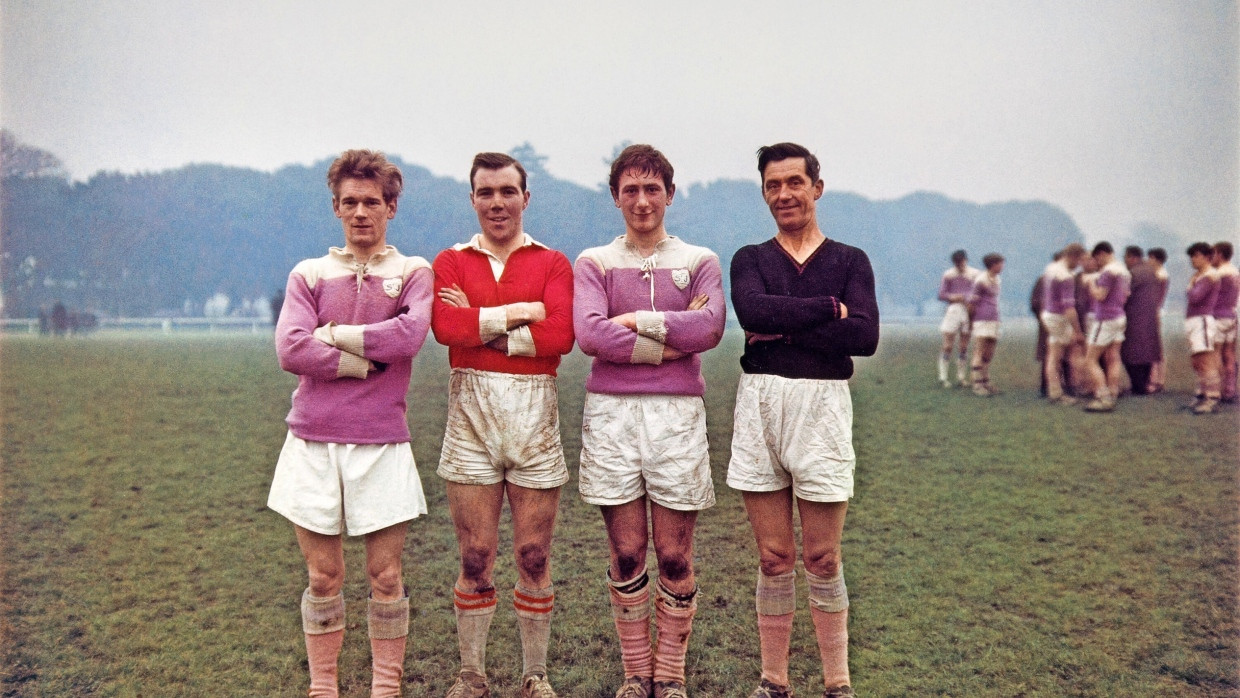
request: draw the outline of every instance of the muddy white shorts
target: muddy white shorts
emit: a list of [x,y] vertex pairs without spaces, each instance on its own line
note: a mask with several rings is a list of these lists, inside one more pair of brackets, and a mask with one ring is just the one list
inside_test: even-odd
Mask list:
[[584,501],[590,504],[604,506],[624,504],[646,495],[654,502],[673,510],[691,511],[709,508],[716,503],[710,468],[704,405],[702,397],[671,395],[616,395],[587,392],[583,412],[579,489]]
[[1086,338],[1087,345],[1094,346],[1108,346],[1112,344],[1124,342],[1127,321],[1125,316],[1111,319],[1103,320],[1091,319]]
[[1185,333],[1190,349],[1190,355],[1214,351],[1216,347],[1215,341],[1216,335],[1216,322],[1214,316],[1204,315],[1185,317],[1184,324]]
[[326,535],[364,535],[427,514],[427,506],[409,442],[385,444],[346,444],[305,441],[289,432],[277,462],[267,506],[304,529]]
[[1074,329],[1073,324],[1066,315],[1047,311],[1043,311],[1040,315],[1041,322],[1047,333],[1047,343],[1062,346],[1068,346],[1073,343]]
[[525,375],[454,368],[451,374],[447,424],[437,474],[450,482],[473,485],[489,485],[507,481],[519,486],[534,489],[547,489],[562,486],[569,478],[560,438],[558,399],[555,378],[546,374]]
[[970,326],[967,307],[965,303],[950,303],[947,308],[943,319],[939,328],[942,334],[954,334],[958,333],[965,334],[970,334]]
[[1221,318],[1215,317],[1213,335],[1215,346],[1231,343],[1236,343],[1237,339],[1237,322],[1236,318]]
[[972,324],[972,337],[980,339],[998,339],[1000,335],[1000,325],[999,321],[974,321]]
[[809,501],[824,502],[847,501],[852,495],[856,459],[852,444],[852,404],[847,380],[793,379],[767,374],[742,374],[737,393],[727,484],[736,490],[758,492],[777,491],[791,486],[796,497]]

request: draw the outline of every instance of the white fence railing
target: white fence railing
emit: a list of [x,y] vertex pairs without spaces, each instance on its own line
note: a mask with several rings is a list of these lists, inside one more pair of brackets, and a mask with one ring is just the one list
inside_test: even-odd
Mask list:
[[[195,317],[183,317],[181,318],[99,318],[95,327],[76,331],[79,333],[118,331],[130,331],[161,332],[167,334],[183,331],[189,331],[213,333],[248,333],[255,334],[272,331],[272,326],[269,320],[262,318],[225,317],[219,318]],[[0,332],[7,334],[40,334],[40,320],[31,318],[0,319]]]

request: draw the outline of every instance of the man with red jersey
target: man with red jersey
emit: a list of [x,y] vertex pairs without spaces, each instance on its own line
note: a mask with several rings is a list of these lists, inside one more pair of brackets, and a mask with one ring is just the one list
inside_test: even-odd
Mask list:
[[460,571],[453,590],[462,668],[447,698],[483,698],[490,695],[485,672],[485,645],[498,600],[492,577],[498,545],[498,524],[506,495],[512,515],[514,551],[518,576],[513,599],[523,650],[522,698],[555,698],[548,680],[546,662],[554,597],[548,558],[561,487],[569,479],[559,435],[556,371],[562,356],[573,349],[572,270],[566,256],[534,241],[523,229],[523,213],[530,199],[525,170],[518,161],[503,153],[479,153],[470,172],[471,198],[482,231],[470,240],[440,253],[434,261],[436,298],[433,304],[432,328],[437,341],[448,346],[451,368],[449,411],[438,473],[444,480],[461,556]]

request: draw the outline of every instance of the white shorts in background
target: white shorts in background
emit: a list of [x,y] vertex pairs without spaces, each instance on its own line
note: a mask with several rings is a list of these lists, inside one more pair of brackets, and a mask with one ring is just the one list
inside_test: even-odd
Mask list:
[[1074,329],[1073,324],[1066,315],[1044,311],[1040,315],[1041,322],[1047,333],[1047,343],[1057,345],[1068,346],[1073,343]]
[[791,486],[796,497],[809,501],[824,502],[847,501],[852,495],[856,459],[852,444],[852,404],[847,380],[794,379],[762,374],[742,374],[739,381],[734,418],[731,459],[728,467],[727,484],[736,490],[758,492],[777,491]]
[[579,490],[585,503],[603,506],[624,504],[646,495],[654,502],[669,509],[685,511],[703,510],[716,504],[711,475],[703,398],[694,396],[664,395],[618,395],[587,392],[583,411]]
[[1213,341],[1216,346],[1229,343],[1233,344],[1237,342],[1237,322],[1236,318],[1222,318],[1214,317]]
[[278,459],[267,504],[270,508],[304,529],[325,535],[364,535],[427,514],[427,506],[409,442],[385,444],[345,444],[305,441],[289,432]]
[[569,478],[560,438],[556,378],[543,374],[526,375],[453,368],[451,373],[447,424],[437,474],[448,481],[470,485],[489,485],[507,481],[519,486],[534,489],[548,489],[562,486]]
[[1094,346],[1108,346],[1112,344],[1124,342],[1127,321],[1125,316],[1106,320],[1091,319],[1086,338],[1087,345]]
[[1200,315],[1185,318],[1184,325],[1185,334],[1189,344],[1191,354],[1196,354],[1214,351],[1216,347],[1215,341],[1216,333],[1216,322],[1214,316]]
[[947,308],[943,319],[939,328],[941,334],[970,334],[970,329],[967,306],[963,303],[950,303]]
[[1000,335],[999,329],[1000,325],[1000,321],[974,321],[972,324],[972,337],[980,339],[998,339]]

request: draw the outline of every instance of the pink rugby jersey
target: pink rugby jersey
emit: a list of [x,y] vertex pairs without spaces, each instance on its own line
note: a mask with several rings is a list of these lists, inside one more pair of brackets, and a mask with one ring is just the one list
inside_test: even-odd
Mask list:
[[[699,353],[717,346],[722,337],[726,312],[720,264],[716,255],[707,248],[690,245],[671,235],[659,243],[651,257],[644,258],[621,236],[608,245],[584,250],[575,263],[573,309],[575,334],[579,348],[594,360],[585,385],[588,392],[615,394],[661,394],[703,396],[706,384],[701,374]],[[613,322],[609,318],[632,312],[636,313],[638,333]],[[661,361],[664,345],[688,354],[680,359]],[[709,296],[706,307],[688,311],[690,300],[703,293]]]
[[1106,289],[1107,293],[1103,299],[1099,300],[1094,297],[1091,311],[1097,321],[1110,320],[1125,317],[1124,305],[1130,293],[1131,275],[1123,263],[1117,260],[1113,260],[1101,269],[1095,282],[1095,286]]
[[1240,271],[1229,261],[1216,268],[1219,289],[1213,312],[1215,318],[1234,319],[1238,316],[1236,310],[1238,300],[1240,300],[1240,286],[1238,282]]
[[999,277],[983,272],[974,283],[968,297],[968,301],[973,307],[972,320],[977,321],[999,321],[999,315],[998,299],[1001,283]]
[[1060,315],[1065,314],[1067,310],[1075,308],[1075,290],[1076,280],[1065,262],[1061,260],[1050,263],[1045,269],[1043,275],[1043,300],[1042,308],[1044,312]]
[[[340,443],[394,443],[410,441],[405,398],[410,382],[412,359],[423,345],[430,323],[433,273],[428,262],[420,257],[404,257],[391,245],[362,265],[351,254],[334,246],[325,257],[301,261],[290,274],[275,336],[277,354],[282,369],[299,376],[287,422],[292,434],[309,441]],[[333,322],[334,346],[315,335],[315,330]]]
[[1185,313],[1186,318],[1192,317],[1213,315],[1219,292],[1218,276],[1215,270],[1211,268],[1191,279],[1187,292],[1187,305]]
[[942,277],[938,297],[941,301],[951,303],[952,296],[957,295],[963,298],[967,298],[973,287],[974,282],[982,272],[976,268],[968,267],[962,272],[954,266],[945,271]]

